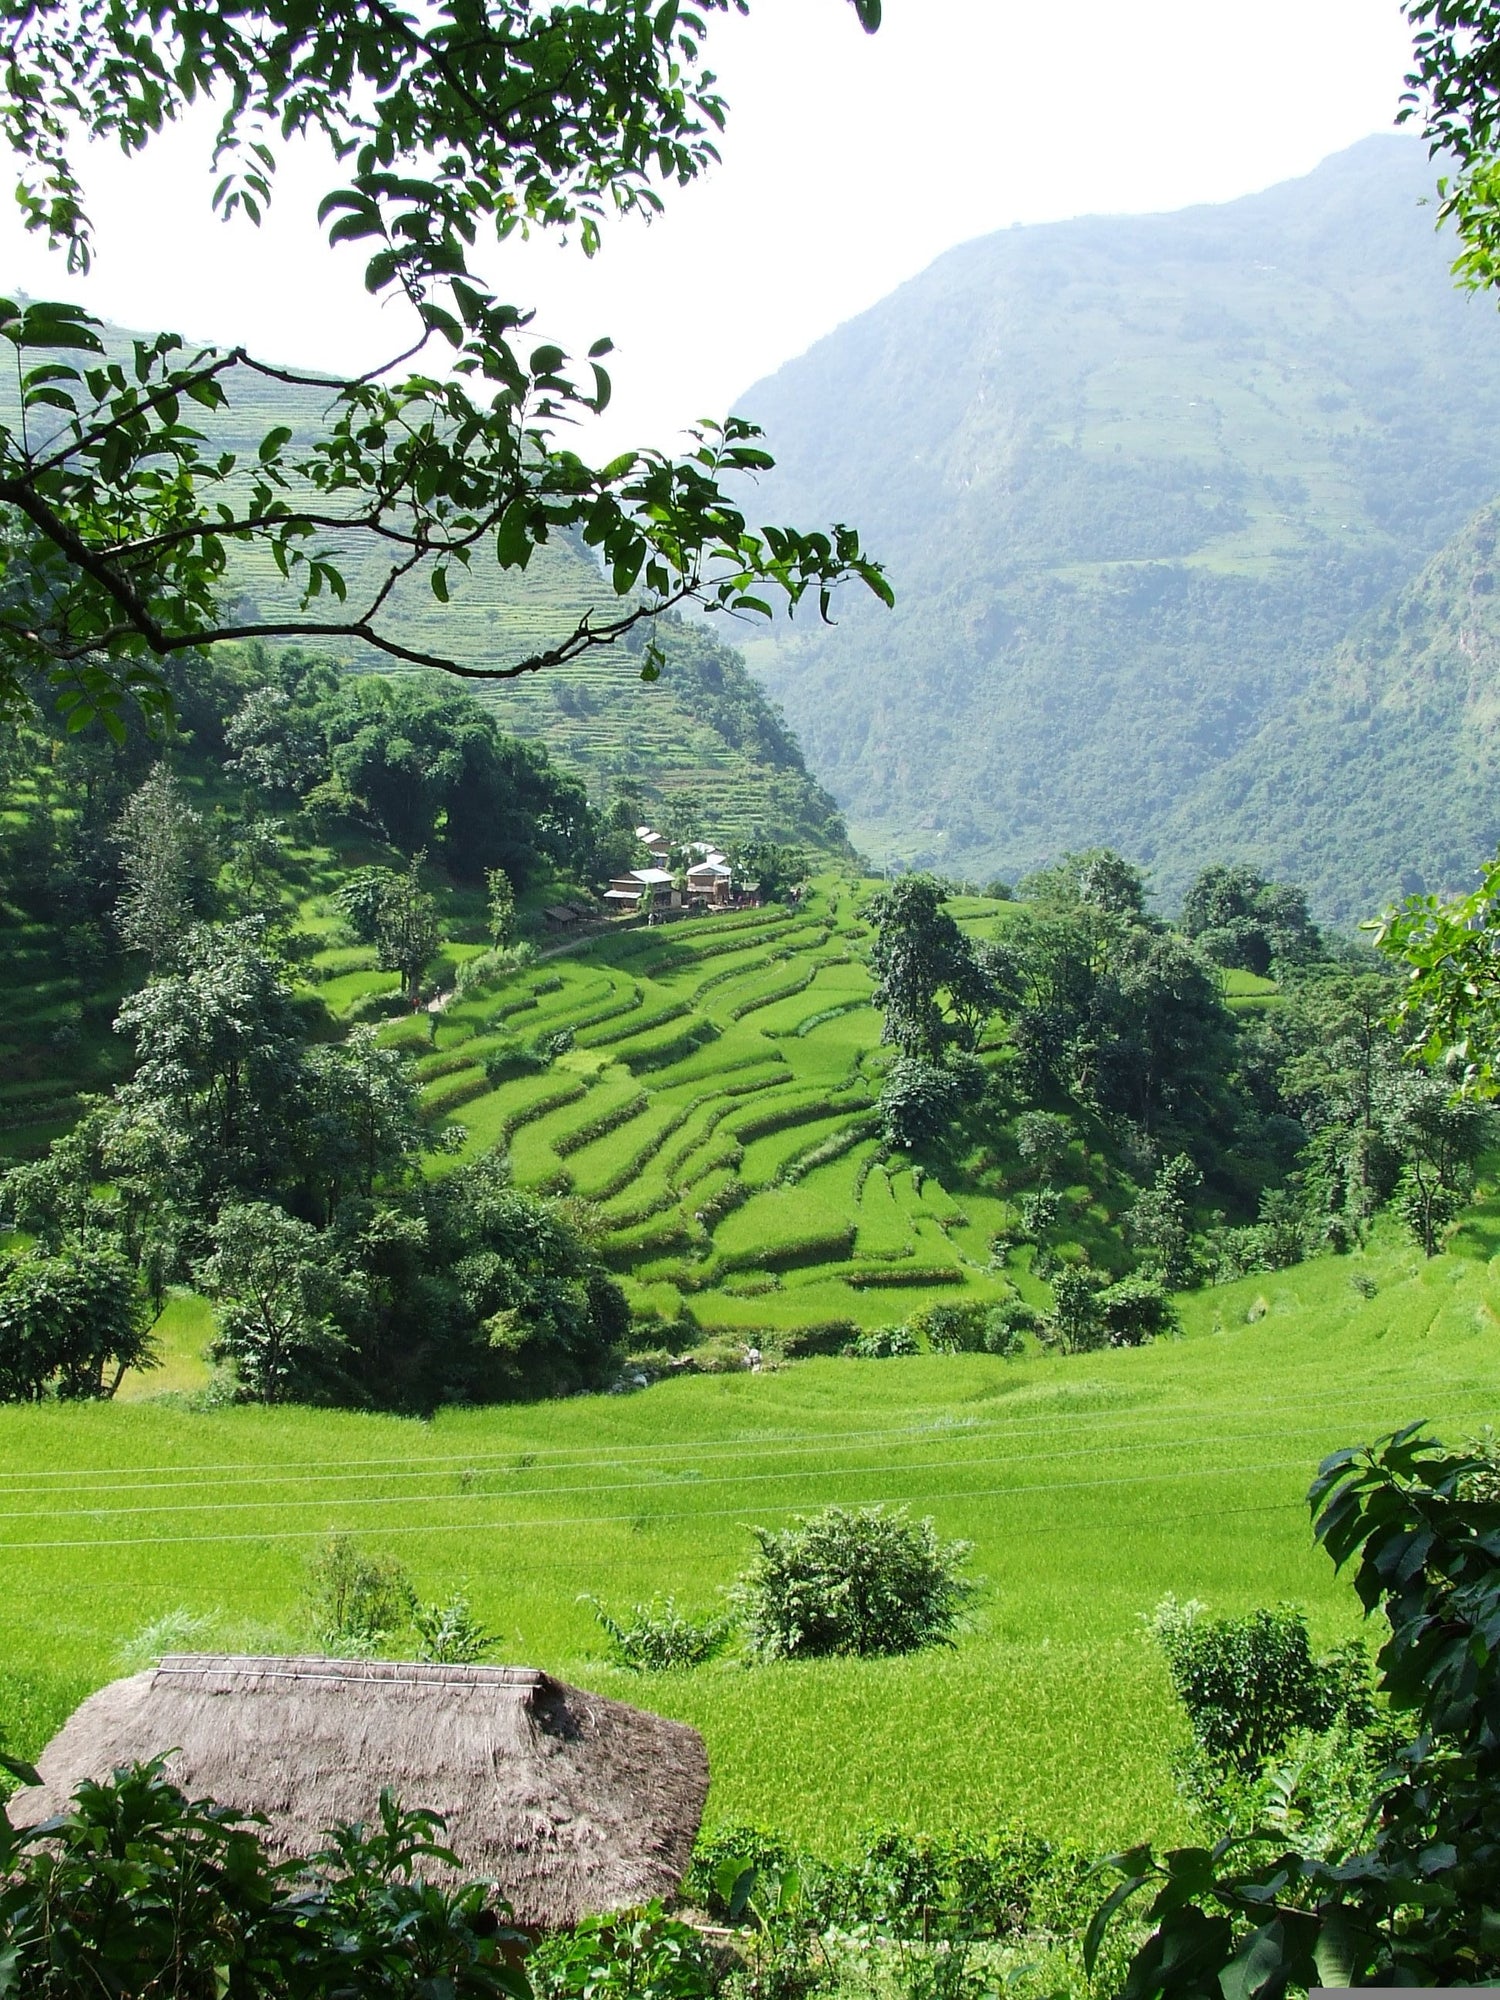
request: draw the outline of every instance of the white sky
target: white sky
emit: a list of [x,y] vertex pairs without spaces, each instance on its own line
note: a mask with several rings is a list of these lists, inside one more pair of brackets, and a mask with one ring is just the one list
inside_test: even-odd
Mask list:
[[[962,241],[1001,227],[1095,212],[1146,212],[1235,197],[1297,174],[1393,119],[1410,40],[1395,0],[1137,0],[1018,5],[1008,0],[887,0],[883,30],[867,39],[846,0],[754,0],[751,18],[717,24],[710,47],[731,108],[722,167],[694,189],[669,192],[667,216],[650,226],[617,226],[593,264],[551,243],[490,248],[488,273],[503,298],[539,307],[536,331],[580,351],[600,333],[616,340],[614,407],[574,441],[589,456],[647,443],[670,447],[695,416],[724,413],[747,387]],[[114,321],[247,345],[267,359],[360,368],[405,344],[391,318],[363,295],[358,250],[325,251],[312,211],[331,180],[311,155],[287,161],[273,215],[262,229],[212,218],[205,126],[173,134],[136,163],[104,151],[90,157],[87,179],[100,250],[91,278],[71,281],[0,197],[0,281],[36,295],[76,298]]]

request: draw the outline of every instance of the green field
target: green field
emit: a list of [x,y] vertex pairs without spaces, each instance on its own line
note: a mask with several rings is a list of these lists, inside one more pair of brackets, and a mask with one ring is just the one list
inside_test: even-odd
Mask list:
[[[296,1646],[302,1561],[316,1537],[340,1527],[401,1556],[429,1597],[467,1578],[477,1611],[502,1634],[502,1654],[693,1721],[706,1733],[714,1773],[709,1819],[759,1818],[832,1853],[872,1819],[930,1828],[1016,1820],[1093,1845],[1184,1831],[1166,1765],[1182,1727],[1137,1621],[1168,1590],[1224,1611],[1285,1599],[1305,1605],[1322,1642],[1356,1630],[1355,1599],[1312,1548],[1301,1497],[1319,1454],[1421,1415],[1455,1437],[1493,1418],[1500,1308],[1500,1208],[1480,1210],[1446,1255],[1424,1265],[1392,1236],[1358,1259],[1328,1259],[1183,1298],[1184,1340],[1079,1358],[922,1357],[879,1363],[820,1358],[773,1372],[676,1379],[635,1395],[443,1413],[430,1422],[305,1410],[195,1410],[180,1398],[0,1410],[0,1535],[8,1584],[0,1611],[0,1720],[14,1749],[33,1750],[84,1690],[115,1673],[145,1627],[183,1612],[174,1641],[238,1647]],[[902,1660],[745,1667],[729,1659],[689,1674],[639,1678],[607,1665],[583,1592],[619,1605],[671,1590],[688,1609],[710,1610],[748,1555],[748,1528],[822,1503],[908,1500],[949,1534],[971,1537],[984,1587],[958,1648]]]

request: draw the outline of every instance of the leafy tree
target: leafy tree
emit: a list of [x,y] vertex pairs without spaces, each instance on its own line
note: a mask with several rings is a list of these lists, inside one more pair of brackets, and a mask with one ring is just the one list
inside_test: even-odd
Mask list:
[[124,885],[115,909],[115,924],[125,948],[143,953],[155,971],[173,960],[191,923],[206,882],[205,833],[201,817],[188,805],[175,778],[164,764],[159,764],[127,803],[115,828]]
[[806,881],[812,869],[803,848],[765,839],[754,839],[731,847],[728,856],[738,881],[755,883],[763,900],[770,902],[783,901],[789,891]]
[[1073,1135],[1070,1120],[1053,1113],[1027,1110],[1017,1118],[1014,1129],[1018,1149],[1023,1160],[1045,1180],[1049,1178],[1064,1158]]
[[942,1543],[931,1520],[912,1521],[905,1510],[874,1506],[850,1509],[833,1505],[782,1530],[753,1529],[760,1554],[738,1583],[735,1594],[744,1611],[750,1649],[764,1659],[843,1655],[867,1656],[909,1653],[934,1644],[951,1643],[951,1635],[976,1586],[961,1574],[972,1545],[959,1541]]
[[[842,579],[859,578],[888,602],[890,589],[851,531],[751,530],[724,482],[771,463],[747,422],[702,426],[686,459],[629,453],[597,472],[551,440],[554,425],[603,408],[611,391],[598,341],[579,372],[555,344],[521,342],[530,314],[495,297],[473,262],[480,231],[571,230],[591,253],[606,214],[659,209],[663,185],[690,182],[712,162],[725,109],[703,60],[707,22],[725,0],[694,14],[632,0],[582,0],[557,8],[500,0],[477,12],[445,0],[416,22],[381,11],[298,11],[269,0],[228,16],[169,3],[140,24],[97,0],[62,0],[19,20],[8,46],[3,134],[18,162],[22,217],[86,269],[94,246],[72,155],[79,136],[139,151],[202,97],[221,106],[214,205],[257,222],[274,194],[274,133],[322,138],[341,168],[319,208],[331,242],[364,243],[368,290],[406,309],[412,341],[390,364],[357,378],[313,376],[259,362],[243,351],[189,350],[171,333],[144,337],[126,362],[107,356],[97,322],[77,307],[45,301],[0,307],[0,333],[17,351],[23,422],[0,433],[0,495],[7,501],[0,610],[7,693],[40,684],[77,724],[97,713],[119,732],[127,695],[159,711],[169,700],[160,662],[231,640],[345,636],[399,659],[485,678],[550,666],[611,642],[686,599],[720,610],[768,610],[768,593],[821,604]],[[440,604],[481,551],[515,572],[553,535],[574,530],[601,555],[618,610],[585,614],[558,643],[502,667],[480,667],[398,641],[386,618],[398,582],[425,583]],[[212,437],[267,378],[313,391],[325,416],[303,437],[277,424],[243,455]],[[221,611],[229,565],[259,551],[291,584],[285,609]],[[877,0],[855,0],[865,27],[876,25]],[[437,353],[418,373],[400,372],[431,346]]]
[[1266,976],[1274,963],[1293,964],[1308,961],[1318,955],[1321,941],[1308,911],[1306,893],[1299,888],[1271,883],[1248,865],[1213,864],[1201,871],[1184,898],[1180,927],[1217,964]]
[[70,1399],[112,1397],[128,1367],[149,1368],[157,1362],[134,1272],[117,1249],[90,1243],[66,1243],[53,1253],[32,1254],[12,1261],[0,1279],[0,1401],[39,1401],[51,1394]]
[[1054,1306],[1050,1323],[1051,1335],[1066,1354],[1089,1352],[1106,1345],[1106,1329],[1099,1305],[1100,1281],[1092,1271],[1072,1266],[1064,1266],[1053,1279]]
[[328,1240],[311,1226],[268,1202],[226,1205],[213,1225],[213,1253],[199,1266],[199,1283],[217,1302],[212,1357],[231,1366],[242,1398],[267,1404],[347,1400],[346,1344],[338,1323],[340,1304],[347,1308],[351,1276],[338,1268]]
[[1111,849],[1097,848],[1065,855],[1056,864],[1028,875],[1018,885],[1017,893],[1021,900],[1065,910],[1085,905],[1104,914],[1136,922],[1145,919],[1145,881],[1139,870]]
[[1151,1186],[1138,1195],[1127,1217],[1127,1232],[1166,1286],[1180,1288],[1189,1282],[1192,1274],[1192,1225],[1191,1196],[1202,1181],[1196,1166],[1187,1155],[1179,1155],[1159,1165]]
[[419,871],[425,857],[419,851],[404,874],[390,873],[382,888],[375,919],[375,941],[382,969],[400,973],[406,1000],[413,1008],[419,1003],[423,971],[442,941],[436,900],[420,886]]
[[1500,856],[1485,867],[1480,885],[1467,896],[1445,901],[1434,896],[1415,896],[1385,914],[1376,931],[1376,945],[1407,971],[1408,980],[1399,1010],[1405,1047],[1434,1063],[1459,1065],[1465,1092],[1486,1098],[1500,1094]]
[[273,796],[301,797],[317,783],[327,767],[324,739],[308,706],[295,703],[287,687],[264,683],[252,689],[226,725],[226,740],[231,753],[227,767],[248,783]]
[[907,876],[871,899],[867,912],[877,930],[871,949],[871,966],[876,978],[875,1004],[883,1010],[882,1041],[895,1045],[904,1057],[932,1065],[940,1063],[950,1046],[972,1052],[1001,995],[995,979],[944,906],[945,888],[931,875]]
[[1381,1130],[1392,1157],[1402,1163],[1394,1197],[1399,1212],[1427,1256],[1435,1256],[1445,1234],[1472,1195],[1477,1160],[1493,1136],[1494,1118],[1488,1107],[1460,1098],[1443,1077],[1407,1069],[1389,1078],[1379,1104]]
[[512,941],[516,926],[516,906],[515,893],[509,877],[503,867],[486,870],[487,913],[490,934],[493,945],[499,950]]
[[300,1114],[303,1079],[303,1030],[290,987],[265,946],[263,925],[256,919],[218,927],[199,927],[189,934],[182,951],[182,970],[154,980],[122,1004],[116,1026],[135,1043],[136,1075],[116,1095],[120,1112],[143,1136],[159,1138],[161,1154],[176,1163],[195,1203],[215,1207],[222,1192],[252,1194],[275,1186],[284,1171],[287,1135]]
[[380,865],[369,865],[355,870],[343,877],[334,893],[333,901],[359,942],[370,944],[375,942],[381,906],[394,871]]
[[420,1117],[419,1087],[408,1061],[396,1050],[380,1047],[374,1027],[357,1024],[342,1042],[313,1047],[305,1054],[305,1116],[299,1127],[297,1152],[302,1169],[305,1206],[321,1222],[332,1222],[344,1200],[354,1196],[370,1199],[378,1185],[401,1185],[415,1163],[442,1143]]
[[1472,289],[1493,288],[1500,280],[1500,65],[1500,11],[1491,0],[1407,0],[1403,10],[1413,27],[1413,60],[1400,115],[1402,121],[1420,120],[1432,153],[1454,168],[1439,181],[1441,220],[1453,222],[1463,247],[1453,267],[1460,282]]

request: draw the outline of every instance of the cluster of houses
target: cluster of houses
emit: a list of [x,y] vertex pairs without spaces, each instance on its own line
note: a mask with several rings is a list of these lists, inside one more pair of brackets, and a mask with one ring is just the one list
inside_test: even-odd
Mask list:
[[603,898],[606,909],[616,914],[737,907],[748,899],[744,889],[737,893],[732,866],[724,854],[708,842],[686,843],[687,864],[680,881],[670,866],[672,843],[668,836],[649,826],[637,827],[635,835],[650,856],[650,864],[613,878]]

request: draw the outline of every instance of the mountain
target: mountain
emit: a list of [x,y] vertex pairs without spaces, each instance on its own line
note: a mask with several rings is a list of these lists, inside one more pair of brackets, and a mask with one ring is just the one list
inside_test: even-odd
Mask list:
[[[1150,865],[1168,901],[1203,860],[1250,851],[1307,875],[1326,914],[1362,910],[1419,874],[1434,887],[1456,882],[1500,833],[1490,738],[1463,734],[1480,669],[1424,682],[1399,595],[1500,486],[1500,329],[1492,302],[1455,292],[1430,205],[1435,170],[1417,141],[1392,135],[1363,141],[1302,179],[1220,207],[1012,229],[963,246],[748,393],[740,406],[767,428],[781,464],[756,497],[761,518],[849,518],[889,565],[900,598],[894,614],[850,603],[834,628],[782,627],[749,654],[867,849],[972,876],[1023,871],[1069,848],[1107,841]],[[1296,765],[1311,728],[1332,758],[1355,659],[1379,655],[1381,689],[1422,688],[1402,711],[1419,747],[1408,752],[1445,792],[1443,839],[1408,831],[1416,799],[1320,791],[1311,752],[1295,786],[1273,784],[1260,763],[1272,751]],[[1470,763],[1452,767],[1447,748],[1463,741]],[[1431,632],[1449,629],[1433,600]]]
[[1357,921],[1397,893],[1472,887],[1477,863],[1497,845],[1496,773],[1500,768],[1500,599],[1495,586],[1500,504],[1483,508],[1417,575],[1314,671],[1309,687],[1276,713],[1196,789],[1162,831],[1163,847],[1243,856],[1281,878],[1304,882],[1321,908],[1336,920]]

